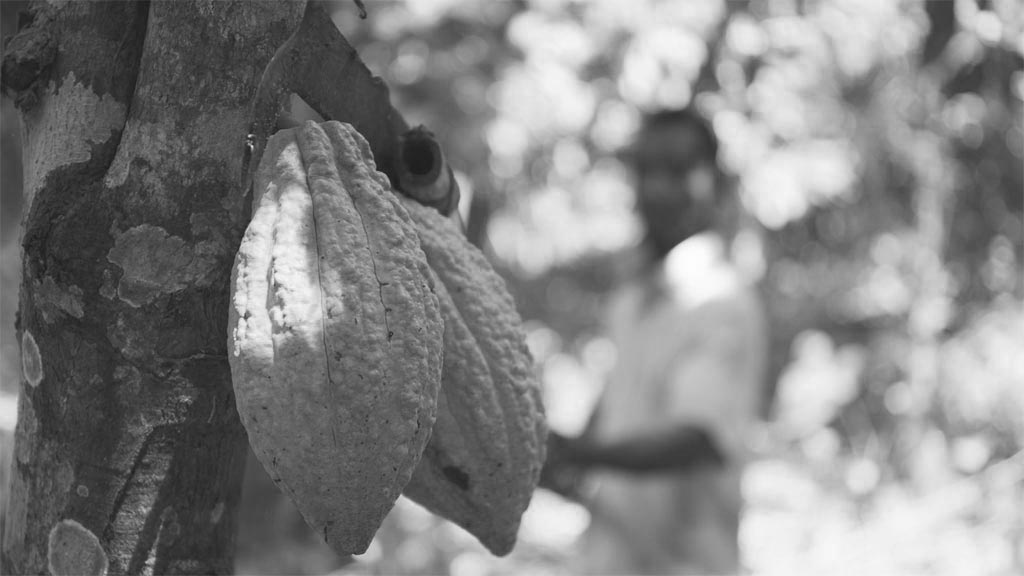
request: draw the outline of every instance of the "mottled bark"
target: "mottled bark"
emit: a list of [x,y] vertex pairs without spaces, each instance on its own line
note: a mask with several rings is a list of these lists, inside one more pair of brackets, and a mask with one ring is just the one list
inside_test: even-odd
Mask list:
[[302,3],[197,0],[193,2],[50,3],[38,5],[33,23],[4,56],[4,89],[17,97],[24,121],[25,210],[18,336],[22,345],[23,374],[12,476],[4,523],[2,572],[6,573],[230,573],[237,505],[246,451],[245,434],[236,415],[226,354],[226,326],[230,269],[248,214],[240,183],[251,102],[264,66],[300,20]]

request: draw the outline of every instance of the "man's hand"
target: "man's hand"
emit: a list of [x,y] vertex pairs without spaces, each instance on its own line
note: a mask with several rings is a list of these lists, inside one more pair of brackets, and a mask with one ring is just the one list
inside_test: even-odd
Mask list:
[[591,466],[637,473],[651,473],[686,470],[708,467],[722,467],[727,459],[719,449],[711,435],[701,426],[686,424],[669,429],[637,435],[597,445],[585,444],[578,448],[577,457]]
[[576,452],[575,445],[578,441],[561,435],[555,432],[549,432],[547,444],[547,457],[541,472],[540,486],[550,490],[566,498],[581,501],[580,487],[584,471],[583,467],[579,464]]

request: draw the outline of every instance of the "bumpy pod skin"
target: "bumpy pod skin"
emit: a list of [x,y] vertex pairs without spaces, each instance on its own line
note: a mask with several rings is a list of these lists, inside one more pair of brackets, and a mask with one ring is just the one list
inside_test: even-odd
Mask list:
[[376,170],[368,144],[351,126],[335,122],[307,124],[275,134],[269,141],[254,181],[253,215],[237,254],[232,277],[233,298],[229,321],[230,362],[237,407],[255,453],[276,483],[289,495],[305,518],[339,554],[363,553],[419,461],[432,429],[441,374],[443,326],[424,255],[408,214],[390,190],[389,181]]
[[430,510],[457,523],[478,538],[494,555],[506,555],[514,546],[521,518],[537,485],[544,460],[547,429],[539,390],[515,305],[504,283],[481,252],[469,243],[454,223],[431,209],[406,200],[405,205],[413,219],[430,267],[436,274],[434,282],[444,320],[445,355],[436,425],[421,462],[403,493]]

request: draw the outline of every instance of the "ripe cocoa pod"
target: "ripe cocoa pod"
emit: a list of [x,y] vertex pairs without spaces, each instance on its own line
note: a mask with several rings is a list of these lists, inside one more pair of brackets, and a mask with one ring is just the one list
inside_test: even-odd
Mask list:
[[254,180],[253,215],[237,254],[232,276],[233,296],[229,322],[230,362],[237,406],[255,453],[274,481],[289,495],[305,518],[339,554],[363,553],[419,462],[434,423],[442,360],[443,325],[424,256],[410,218],[374,164],[368,143],[347,123],[307,124],[277,133],[269,140]]
[[445,353],[437,419],[424,456],[403,493],[433,512],[451,520],[477,537],[493,554],[505,555],[514,547],[520,521],[538,481],[544,459],[547,431],[539,389],[521,328],[521,320],[504,283],[480,251],[469,243],[455,224],[432,209],[407,201],[403,202],[416,225],[427,260],[436,277],[434,283],[445,325],[444,332]]

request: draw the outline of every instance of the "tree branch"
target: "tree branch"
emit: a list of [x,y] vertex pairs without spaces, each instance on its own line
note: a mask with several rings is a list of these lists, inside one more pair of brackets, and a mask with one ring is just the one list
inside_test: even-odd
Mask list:
[[[320,2],[309,1],[300,26],[278,50],[264,72],[252,109],[253,123],[251,129],[254,151],[243,173],[244,185],[248,186],[267,139],[272,133],[289,94],[295,93],[324,118],[352,124],[369,142],[378,169],[387,175],[396,189],[423,204],[437,209],[444,214],[449,214],[458,206],[459,189],[439,148],[430,159],[439,166],[432,181],[424,185],[421,178],[414,183],[408,178],[409,167],[403,164],[402,147],[410,128],[401,114],[392,107],[388,89],[382,80],[372,74],[337,28]],[[413,133],[412,138],[421,139],[424,131]]]

